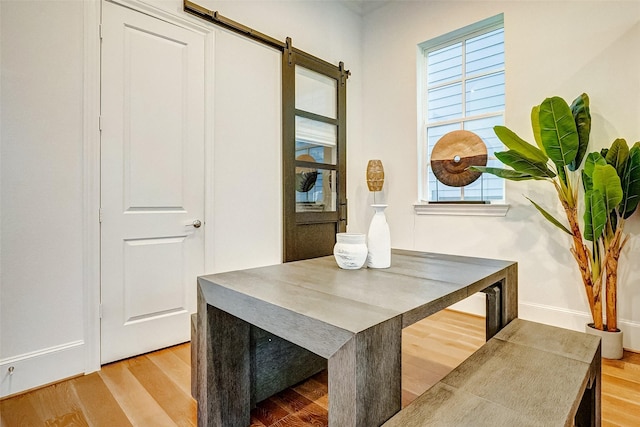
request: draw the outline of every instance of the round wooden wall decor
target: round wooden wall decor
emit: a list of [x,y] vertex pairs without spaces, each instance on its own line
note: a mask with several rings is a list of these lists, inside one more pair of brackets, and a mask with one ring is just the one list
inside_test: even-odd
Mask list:
[[480,137],[476,134],[472,132],[463,130],[458,130],[447,133],[439,139],[433,148],[431,156],[431,167],[437,179],[444,184],[453,187],[461,187],[470,184],[476,180],[481,176],[480,172],[468,170],[469,166],[485,166],[487,162],[487,150],[486,146]]

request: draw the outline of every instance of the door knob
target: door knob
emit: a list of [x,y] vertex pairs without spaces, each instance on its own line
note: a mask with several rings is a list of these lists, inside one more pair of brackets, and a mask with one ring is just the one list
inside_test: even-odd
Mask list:
[[197,219],[190,224],[187,224],[186,227],[189,227],[198,228],[202,227],[202,221],[201,221],[198,219]]

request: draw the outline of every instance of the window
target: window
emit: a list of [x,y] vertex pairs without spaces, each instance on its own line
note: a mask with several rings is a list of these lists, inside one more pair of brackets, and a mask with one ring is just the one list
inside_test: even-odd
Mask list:
[[489,174],[484,174],[472,183],[462,187],[456,187],[445,185],[437,179],[430,165],[430,157],[434,146],[444,135],[456,130],[470,131],[478,135],[487,147],[487,166],[502,166],[492,153],[503,150],[502,144],[493,131],[494,126],[504,124],[505,94],[505,73],[503,16],[499,15],[481,22],[426,42],[419,45],[420,51],[419,95],[422,100],[419,121],[421,125],[419,142],[422,155],[421,168],[421,200],[429,202],[441,202],[504,203],[504,180]]

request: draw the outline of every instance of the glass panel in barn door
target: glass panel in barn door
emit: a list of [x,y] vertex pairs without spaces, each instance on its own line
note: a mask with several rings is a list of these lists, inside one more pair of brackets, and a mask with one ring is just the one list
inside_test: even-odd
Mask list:
[[295,103],[296,109],[305,111],[329,118],[337,119],[337,81],[332,78],[298,65],[295,65]]

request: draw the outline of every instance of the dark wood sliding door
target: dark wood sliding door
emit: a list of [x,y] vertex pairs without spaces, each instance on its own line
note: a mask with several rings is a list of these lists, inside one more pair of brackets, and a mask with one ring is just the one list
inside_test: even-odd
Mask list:
[[345,70],[342,64],[335,66],[294,48],[288,38],[283,55],[282,75],[283,99],[283,170],[284,262],[323,256],[332,254],[336,233],[346,231],[347,206],[346,195],[346,83],[349,72]]

